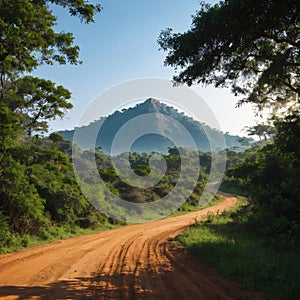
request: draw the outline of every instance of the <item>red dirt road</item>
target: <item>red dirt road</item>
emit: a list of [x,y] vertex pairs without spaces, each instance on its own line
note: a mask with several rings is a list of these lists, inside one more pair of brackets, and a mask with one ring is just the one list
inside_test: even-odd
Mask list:
[[143,224],[134,225],[100,233],[56,242],[21,251],[13,254],[0,255],[0,299],[173,299],[220,299],[224,300],[253,299],[271,299],[261,293],[248,291],[244,289],[236,283],[226,280],[219,275],[210,267],[191,255],[171,244],[167,243],[167,239],[175,236],[193,222],[204,218],[209,213],[219,213],[235,205],[236,198],[227,196],[225,201],[213,207],[189,214]]

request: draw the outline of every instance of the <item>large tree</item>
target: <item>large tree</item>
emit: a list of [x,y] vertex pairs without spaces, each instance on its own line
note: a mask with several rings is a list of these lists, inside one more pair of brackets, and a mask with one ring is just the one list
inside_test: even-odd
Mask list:
[[174,77],[175,82],[191,85],[195,83],[213,84],[217,87],[226,87],[230,86],[235,94],[240,96],[239,104],[247,102],[255,103],[260,109],[268,107],[276,110],[292,106],[288,112],[299,109],[299,102],[298,95],[300,91],[300,0],[224,0],[214,5],[202,4],[201,8],[193,18],[191,28],[185,33],[173,33],[171,28],[162,32],[159,38],[159,43],[162,49],[169,52],[164,64],[175,67],[178,72]]
[[[71,15],[77,16],[83,21],[87,23],[92,22],[95,13],[100,11],[100,4],[93,5],[84,0],[0,0],[0,33],[1,37],[0,50],[0,101],[8,106],[13,112],[17,112],[20,117],[21,125],[30,133],[34,130],[43,130],[47,129],[47,121],[62,115],[65,109],[71,108],[71,104],[66,101],[70,99],[71,95],[67,90],[61,87],[56,87],[54,83],[37,78],[24,76],[42,64],[52,64],[56,62],[60,64],[78,64],[79,47],[73,44],[74,38],[71,33],[61,32],[55,32],[56,18],[50,8],[50,5],[58,5],[68,9]],[[42,126],[37,126],[39,120],[40,125],[44,122]]]

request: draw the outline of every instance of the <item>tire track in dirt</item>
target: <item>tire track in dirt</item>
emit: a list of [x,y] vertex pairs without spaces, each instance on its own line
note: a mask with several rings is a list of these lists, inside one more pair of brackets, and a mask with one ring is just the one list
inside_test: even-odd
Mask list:
[[175,236],[196,220],[204,219],[208,214],[217,214],[235,205],[236,198],[227,194],[222,194],[227,199],[217,205],[197,212],[147,223],[123,227],[118,229],[91,235],[78,237],[28,249],[12,254],[0,255],[0,299],[165,299],[222,299],[226,300],[249,299],[255,299],[259,300],[271,298],[258,292],[244,290],[239,284],[222,278],[216,271],[193,256],[180,249],[176,245],[170,244],[166,241]]

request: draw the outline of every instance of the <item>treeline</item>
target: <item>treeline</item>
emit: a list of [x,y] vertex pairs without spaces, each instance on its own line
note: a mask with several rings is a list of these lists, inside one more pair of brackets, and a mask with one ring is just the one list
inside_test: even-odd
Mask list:
[[[168,154],[148,153],[123,153],[113,158],[98,150],[94,153],[89,151],[83,151],[80,155],[83,165],[87,162],[83,161],[90,155],[95,155],[98,172],[104,183],[104,190],[102,193],[106,201],[110,201],[110,197],[106,191],[109,191],[121,199],[133,203],[147,203],[154,202],[163,198],[164,206],[167,210],[171,209],[176,201],[178,202],[179,210],[189,210],[197,208],[201,205],[200,199],[206,183],[208,179],[208,174],[210,170],[211,158],[210,154],[203,153],[181,148],[180,149],[180,154],[177,148],[169,148]],[[152,216],[150,210],[148,217],[146,211],[139,209],[135,206],[134,210],[138,209],[139,211],[124,210],[121,215],[123,220],[127,221],[128,215],[135,214],[140,215],[145,221],[153,219],[153,214],[161,214],[158,210],[162,209],[159,205],[153,207]],[[89,186],[84,185],[85,191],[93,188],[93,184],[99,185],[99,183],[85,170],[89,168],[82,168],[80,177],[83,182]],[[178,191],[169,199],[164,198],[166,196],[176,189]],[[204,161],[202,167],[196,170],[195,166],[199,165],[200,159]],[[127,173],[129,167],[132,172],[133,176]],[[109,216],[114,216],[113,212],[109,210]],[[161,217],[166,216],[165,211],[162,211]],[[161,169],[165,163],[165,169]],[[112,210],[117,208],[110,207]]]
[[[117,219],[126,222],[143,222],[165,217],[176,210],[183,211],[190,211],[206,205],[211,198],[211,193],[207,192],[202,195],[210,174],[212,164],[216,165],[221,164],[225,156],[222,152],[214,154],[174,147],[169,149],[167,154],[151,153],[126,152],[114,157],[107,155],[100,149],[84,151],[77,148],[72,157],[77,176],[78,182],[85,195],[93,205],[113,219]],[[119,198],[131,204],[126,205],[121,204],[115,205],[115,202],[119,203]],[[142,206],[133,204],[153,203],[153,205]],[[96,174],[91,165],[96,165]]]
[[75,233],[78,228],[98,228],[107,224],[110,220],[94,208],[83,196],[78,186],[69,157],[59,149],[64,148],[64,152],[71,151],[71,143],[66,141],[58,141],[50,135],[50,138],[34,138],[22,137],[11,146],[1,150],[0,168],[1,172],[0,179],[0,251],[4,252],[8,249],[27,245],[31,235],[45,240],[59,237],[59,233]]
[[236,190],[243,193],[248,196],[249,205],[245,209],[244,214],[251,227],[263,233],[285,242],[294,243],[295,239],[300,233],[300,166],[300,119],[299,114],[294,114],[288,116],[283,119],[278,119],[274,124],[275,134],[272,141],[268,142],[263,148],[253,148],[245,152],[245,160],[239,163],[234,167],[228,170],[226,179],[223,185],[224,188]]

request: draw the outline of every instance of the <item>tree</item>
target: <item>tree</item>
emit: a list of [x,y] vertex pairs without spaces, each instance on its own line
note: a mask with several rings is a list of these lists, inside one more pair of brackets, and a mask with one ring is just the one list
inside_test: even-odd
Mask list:
[[66,110],[72,108],[72,104],[67,101],[71,98],[71,94],[68,90],[61,86],[56,86],[52,81],[30,76],[25,76],[20,78],[10,85],[13,86],[6,92],[6,99],[11,110],[17,114],[20,118],[22,125],[28,136],[31,136],[33,131],[47,131],[48,127],[48,121],[63,116]]
[[288,113],[299,110],[299,102],[298,95],[300,91],[300,2],[296,0],[288,0],[284,1],[276,0],[226,0],[212,6],[202,3],[201,8],[193,18],[192,26],[187,32],[174,34],[168,29],[162,32],[158,41],[162,49],[169,52],[164,63],[176,68],[180,73],[173,77],[176,82],[190,85],[194,83],[213,84],[217,87],[231,87],[234,94],[240,95],[239,105],[246,102],[255,103],[259,109],[270,107],[276,111],[288,105],[286,109]]
[[0,0],[0,18],[1,22],[0,30],[1,34],[0,57],[1,64],[0,65],[2,96],[5,90],[5,78],[20,72],[29,72],[42,63],[52,64],[55,60],[63,65],[67,62],[78,64],[79,47],[73,45],[73,34],[61,32],[56,34],[54,27],[56,24],[56,19],[49,7],[47,3],[54,3],[64,7],[68,7],[71,14],[78,16],[84,21],[88,23],[93,21],[93,17],[96,12],[100,11],[100,5],[87,4],[85,0],[17,0],[13,1],[5,0]]
[[298,97],[300,90],[300,2],[296,0],[224,0],[212,6],[202,3],[201,8],[193,18],[192,26],[186,33],[173,34],[171,29],[164,30],[159,37],[159,43],[162,49],[168,51],[165,64],[175,67],[178,72],[174,78],[177,83],[184,83],[191,85],[195,83],[212,84],[218,87],[231,87],[234,94],[240,97],[238,105],[249,102],[256,104],[259,110],[271,107],[273,114],[273,121],[275,128],[275,135],[273,128],[260,124],[249,129],[251,134],[257,134],[266,138],[268,133],[273,135],[273,142],[258,150],[246,152],[246,161],[240,163],[228,173],[238,185],[244,187],[249,199],[252,213],[249,218],[254,220],[253,224],[266,233],[272,233],[275,237],[297,235],[300,229],[299,174],[300,151],[299,146],[300,127],[299,116],[300,101]]
[[276,130],[274,126],[269,125],[265,124],[257,124],[257,125],[249,127],[248,127],[247,131],[249,136],[258,136],[260,140],[261,140],[263,136],[265,142],[266,141],[269,139],[272,139],[275,134],[276,134]]
[[300,190],[299,186],[300,176],[300,139],[299,135],[300,129],[300,119],[298,115],[291,115],[282,120],[278,120],[274,123],[277,133],[274,138],[274,142],[255,152],[252,151],[248,153],[244,162],[240,163],[228,172],[234,179],[239,180],[249,196],[249,199],[252,209],[255,213],[251,217],[258,228],[266,233],[273,233],[274,237],[283,234],[292,236],[300,233]]
[[0,0],[0,33],[1,37],[0,52],[0,87],[1,95],[0,100],[14,111],[18,111],[19,115],[25,116],[21,122],[30,135],[33,130],[41,129],[45,130],[47,121],[63,115],[64,110],[73,107],[67,101],[71,96],[70,92],[60,86],[56,87],[52,82],[29,76],[22,75],[30,72],[42,64],[52,64],[56,62],[60,64],[78,64],[79,47],[73,44],[74,38],[71,33],[59,32],[55,32],[56,19],[49,7],[50,3],[62,6],[69,9],[71,15],[77,16],[83,21],[87,23],[92,22],[95,13],[100,11],[100,5],[96,5],[90,4],[83,0]]

